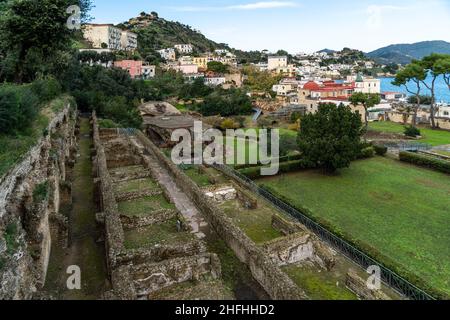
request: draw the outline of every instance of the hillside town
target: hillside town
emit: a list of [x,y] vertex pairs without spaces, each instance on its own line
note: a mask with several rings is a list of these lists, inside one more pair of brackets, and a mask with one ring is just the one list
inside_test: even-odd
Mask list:
[[[275,97],[269,101],[265,99],[257,99],[254,103],[255,112],[260,116],[273,113],[287,107],[305,113],[316,113],[319,104],[332,102],[351,106],[355,111],[359,111],[364,121],[364,113],[360,106],[352,104],[348,99],[355,93],[376,94],[381,96],[381,102],[369,108],[369,121],[388,120],[404,124],[407,95],[401,92],[382,92],[380,78],[366,75],[372,70],[381,77],[387,73],[376,73],[377,70],[384,70],[386,65],[379,66],[376,62],[363,56],[353,59],[352,63],[333,63],[341,60],[353,51],[347,48],[341,52],[317,52],[310,54],[300,53],[293,56],[273,54],[267,51],[263,51],[263,60],[250,65],[257,70],[279,78],[279,82],[272,86],[271,91]],[[248,78],[243,69],[243,65],[238,63],[236,55],[225,49],[217,49],[212,52],[196,52],[195,56],[193,44],[186,44],[177,44],[170,48],[161,48],[157,50],[163,62],[157,66],[142,60],[136,59],[109,61],[107,65],[128,71],[131,77],[137,79],[149,79],[155,77],[157,68],[179,72],[188,83],[201,78],[207,86],[220,86],[226,89],[232,87],[241,88]],[[81,51],[106,52],[134,51],[138,50],[137,34],[114,26],[113,24],[101,25],[90,24],[85,26],[83,34],[85,39],[90,45],[91,49],[81,49]],[[437,104],[436,115],[441,128],[450,130],[450,107],[447,103]],[[422,105],[420,114],[416,117],[419,123],[429,123],[430,119],[429,107]],[[264,92],[252,91],[248,93],[251,97],[265,97]],[[224,66],[222,72],[209,67],[215,65]],[[409,114],[408,121],[412,123],[413,114]]]

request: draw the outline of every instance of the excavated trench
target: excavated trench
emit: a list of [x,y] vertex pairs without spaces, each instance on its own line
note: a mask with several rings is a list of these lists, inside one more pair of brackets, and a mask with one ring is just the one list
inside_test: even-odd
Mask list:
[[[80,120],[80,133],[78,139],[79,150],[74,167],[70,169],[72,188],[71,196],[62,196],[62,212],[69,220],[67,248],[63,245],[65,239],[58,239],[59,235],[56,231],[52,233],[52,248],[46,283],[43,291],[52,298],[72,300],[100,299],[105,291],[109,289],[109,285],[105,260],[105,253],[101,230],[97,227],[95,218],[94,187],[92,175],[91,149],[92,145],[91,131],[88,117]],[[69,266],[79,266],[81,273],[81,290],[67,290],[67,280],[70,275],[66,272]]]

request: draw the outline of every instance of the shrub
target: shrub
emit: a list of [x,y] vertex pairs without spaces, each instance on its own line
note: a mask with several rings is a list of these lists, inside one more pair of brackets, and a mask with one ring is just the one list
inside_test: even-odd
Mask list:
[[[296,161],[281,162],[279,168],[279,173],[285,173],[294,172],[303,169],[309,168],[311,167],[308,163],[303,160],[294,160]],[[251,179],[257,179],[261,177],[261,169],[264,167],[268,167],[266,166],[258,166],[256,167],[252,167],[239,170],[240,173]]]
[[0,86],[0,133],[11,134],[24,130],[29,127],[38,114],[38,105],[39,101],[37,96],[32,91],[29,86],[3,85],[5,86]]
[[228,118],[224,120],[223,120],[220,126],[221,128],[225,130],[228,129],[235,129],[239,128],[239,124],[234,121],[233,119]]
[[38,204],[42,202],[47,199],[49,191],[49,188],[48,181],[46,181],[42,183],[37,185],[34,190],[33,193],[33,200],[35,204]]
[[413,126],[406,126],[404,132],[405,135],[409,137],[414,137],[414,138],[421,135],[421,131],[417,128]]
[[450,174],[450,161],[442,160],[444,159],[435,158],[431,156],[423,155],[411,152],[400,152],[400,160],[406,162],[420,166],[436,170],[441,172]]
[[62,92],[62,88],[59,82],[53,78],[48,78],[50,79],[43,79],[34,81],[31,85],[31,89],[34,94],[39,97],[40,102],[47,102],[55,98],[61,94]]
[[116,128],[121,127],[112,120],[108,119],[101,119],[97,122],[99,123],[99,127],[105,129]]
[[373,147],[375,151],[376,154],[380,156],[385,156],[388,150],[388,148],[384,146],[374,145]]
[[372,147],[368,147],[361,150],[361,157],[364,158],[370,158],[374,157],[375,153],[375,151],[373,147],[371,146]]

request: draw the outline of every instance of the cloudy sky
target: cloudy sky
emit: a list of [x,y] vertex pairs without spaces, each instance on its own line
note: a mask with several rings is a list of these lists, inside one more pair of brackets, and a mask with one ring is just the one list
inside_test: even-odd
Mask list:
[[357,48],[367,52],[393,43],[409,43],[427,40],[445,40],[450,42],[450,0],[297,0],[287,1],[252,0],[126,0],[94,0],[95,7],[92,13],[97,23],[117,23],[127,20],[143,11],[157,11],[162,18],[181,22],[199,30],[208,37],[218,42],[227,43],[233,47],[246,50],[259,49],[267,49],[273,51],[284,49],[290,52],[311,52],[325,48],[338,49],[345,47]]

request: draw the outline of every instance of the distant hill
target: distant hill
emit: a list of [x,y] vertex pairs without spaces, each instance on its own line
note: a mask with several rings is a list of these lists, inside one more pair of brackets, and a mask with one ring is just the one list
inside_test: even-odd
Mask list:
[[337,51],[325,48],[326,49],[323,49],[317,52],[319,53],[323,53],[332,54],[337,52]]
[[138,34],[139,51],[144,58],[155,55],[155,51],[164,48],[170,48],[177,44],[192,44],[197,53],[212,51],[216,49],[227,49],[234,53],[241,62],[249,62],[260,61],[261,53],[257,51],[247,52],[230,48],[227,44],[219,43],[209,39],[199,31],[194,29],[190,26],[178,22],[166,20],[158,16],[157,12],[147,13],[143,12],[137,17],[133,18],[128,21],[117,25],[120,27],[134,32]]
[[406,64],[410,63],[414,59],[420,59],[432,53],[439,53],[450,54],[450,43],[443,41],[427,41],[411,44],[401,44],[391,45],[374,51],[367,54],[367,56],[375,60],[379,63],[386,64],[394,63],[399,64]]

